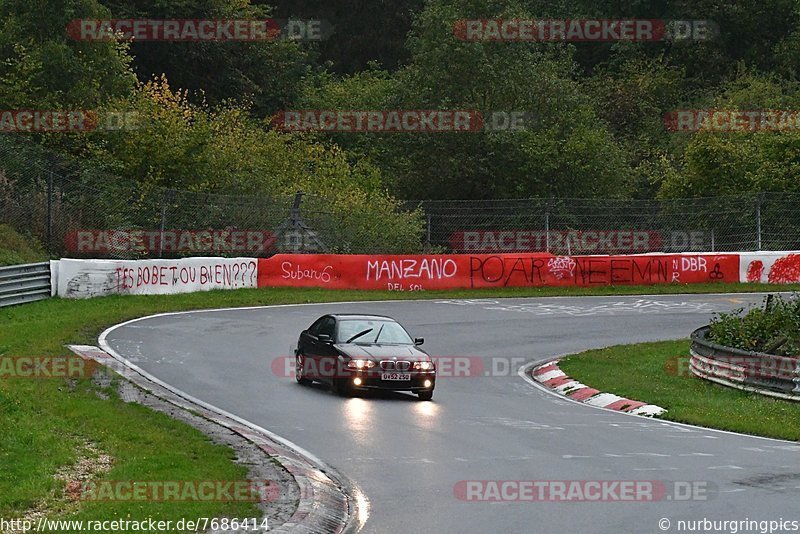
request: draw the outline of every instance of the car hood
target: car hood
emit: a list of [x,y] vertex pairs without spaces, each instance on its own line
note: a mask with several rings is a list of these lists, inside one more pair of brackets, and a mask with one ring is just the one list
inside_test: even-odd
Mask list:
[[401,360],[416,361],[426,361],[430,359],[428,354],[413,345],[360,345],[359,344],[337,344],[336,347],[340,352],[352,358],[365,359],[372,359],[377,361],[396,358]]

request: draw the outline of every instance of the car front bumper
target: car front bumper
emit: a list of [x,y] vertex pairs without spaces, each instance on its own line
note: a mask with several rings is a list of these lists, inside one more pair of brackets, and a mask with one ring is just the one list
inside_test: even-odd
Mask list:
[[[395,391],[431,391],[435,388],[436,382],[436,371],[411,371],[411,380],[382,380],[379,372],[373,372],[355,371],[348,377],[344,378],[348,383],[349,386],[355,389],[375,389]],[[354,382],[355,378],[360,378],[361,382],[358,386]],[[430,385],[426,387],[423,382],[430,380]]]

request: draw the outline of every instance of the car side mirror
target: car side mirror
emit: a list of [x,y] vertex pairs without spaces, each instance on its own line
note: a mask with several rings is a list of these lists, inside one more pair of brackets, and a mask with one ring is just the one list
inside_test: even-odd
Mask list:
[[414,344],[417,345],[422,345],[424,342],[424,338],[420,338],[422,337],[418,338],[415,338],[414,340]]
[[320,333],[317,337],[320,342],[327,343],[331,343],[333,340],[332,336],[329,334]]

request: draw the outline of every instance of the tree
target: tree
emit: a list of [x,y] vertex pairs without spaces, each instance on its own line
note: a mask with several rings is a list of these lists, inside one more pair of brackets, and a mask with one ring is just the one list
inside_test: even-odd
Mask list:
[[525,113],[530,121],[522,131],[483,130],[478,132],[367,134],[348,143],[341,134],[335,138],[345,146],[358,145],[358,152],[370,156],[381,168],[388,184],[397,195],[407,198],[487,198],[560,195],[618,195],[626,192],[629,174],[625,155],[595,111],[593,102],[573,79],[574,69],[570,47],[549,44],[478,42],[461,41],[455,34],[456,21],[470,17],[531,17],[520,7],[481,12],[470,9],[475,2],[441,1],[430,1],[417,18],[407,45],[412,55],[408,66],[393,74],[384,73],[323,80],[321,87],[307,93],[305,99],[313,107],[337,106],[341,109],[360,109],[356,106],[382,104],[384,109],[476,110],[491,123],[492,113]]
[[395,70],[408,60],[408,52],[404,47],[405,40],[412,23],[413,15],[423,7],[423,0],[388,1],[384,0],[355,0],[344,4],[322,0],[267,0],[263,3],[275,6],[275,16],[281,18],[320,19],[330,21],[334,27],[332,36],[318,44],[319,63],[326,66],[332,71],[341,74],[354,74],[367,68],[373,62],[389,70]]
[[674,172],[674,166],[670,162],[675,136],[665,128],[664,116],[680,107],[682,97],[683,69],[669,65],[665,57],[651,58],[631,43],[620,43],[616,47],[632,49],[625,53],[615,54],[611,60],[596,67],[592,76],[585,79],[584,88],[597,102],[598,113],[609,125],[616,140],[625,146],[629,159],[628,163],[633,170],[635,184],[634,189],[636,196],[651,199],[665,175]]
[[[306,47],[294,41],[277,38],[272,40],[240,42],[235,41],[161,42],[154,41],[132,42],[131,49],[134,59],[133,65],[139,80],[145,82],[164,73],[174,86],[189,90],[192,95],[204,98],[212,105],[234,100],[252,105],[251,110],[254,115],[264,117],[290,105],[298,93],[301,80],[310,70],[310,61]],[[182,19],[265,19],[270,17],[269,7],[251,5],[249,1],[227,0],[174,1],[150,0],[143,1],[125,0],[103,0],[117,18]]]
[[114,42],[83,42],[73,40],[67,36],[67,23],[78,18],[109,18],[109,12],[94,0],[0,0],[0,73],[0,102],[5,109],[33,108],[38,109],[90,109],[110,99],[127,95],[133,88],[135,79],[130,69],[130,58],[124,45]]
[[[662,183],[660,194],[665,197],[707,196],[764,191],[789,191],[800,192],[800,133],[795,119],[790,119],[789,128],[777,130],[759,127],[753,131],[731,132],[700,131],[693,134],[677,134],[689,137],[681,159],[681,173]],[[729,111],[773,110],[779,112],[797,110],[800,103],[800,83],[779,80],[773,77],[743,73],[739,78],[725,85],[722,92],[709,103],[706,108]]]
[[[254,229],[272,229],[287,218],[292,196],[298,191],[306,192],[305,209],[314,214],[312,227],[323,234],[330,250],[346,252],[414,252],[421,248],[422,221],[419,212],[406,213],[381,185],[380,170],[365,161],[353,162],[351,156],[336,146],[325,146],[303,136],[292,136],[265,130],[250,116],[247,109],[233,104],[215,107],[193,103],[186,92],[172,89],[163,77],[141,86],[131,98],[116,104],[114,108],[135,111],[140,115],[141,128],[114,133],[92,132],[85,135],[87,149],[84,155],[92,164],[81,176],[82,184],[91,190],[103,192],[101,213],[121,226],[158,224],[161,205],[170,202],[166,189],[185,191],[170,207],[171,219],[187,225],[254,225]],[[234,200],[197,202],[206,195],[232,196]],[[132,192],[137,196],[132,202],[124,201]]]

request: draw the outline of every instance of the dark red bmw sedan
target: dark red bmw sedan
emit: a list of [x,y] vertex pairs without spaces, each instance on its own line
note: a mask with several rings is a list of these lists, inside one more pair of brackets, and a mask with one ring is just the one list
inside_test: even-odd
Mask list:
[[316,381],[328,384],[340,395],[347,396],[358,390],[377,389],[414,392],[422,400],[432,399],[436,378],[435,364],[427,353],[418,347],[425,341],[421,338],[412,338],[404,328],[392,318],[374,315],[330,314],[321,317],[300,334],[296,351],[296,381],[302,385]]

